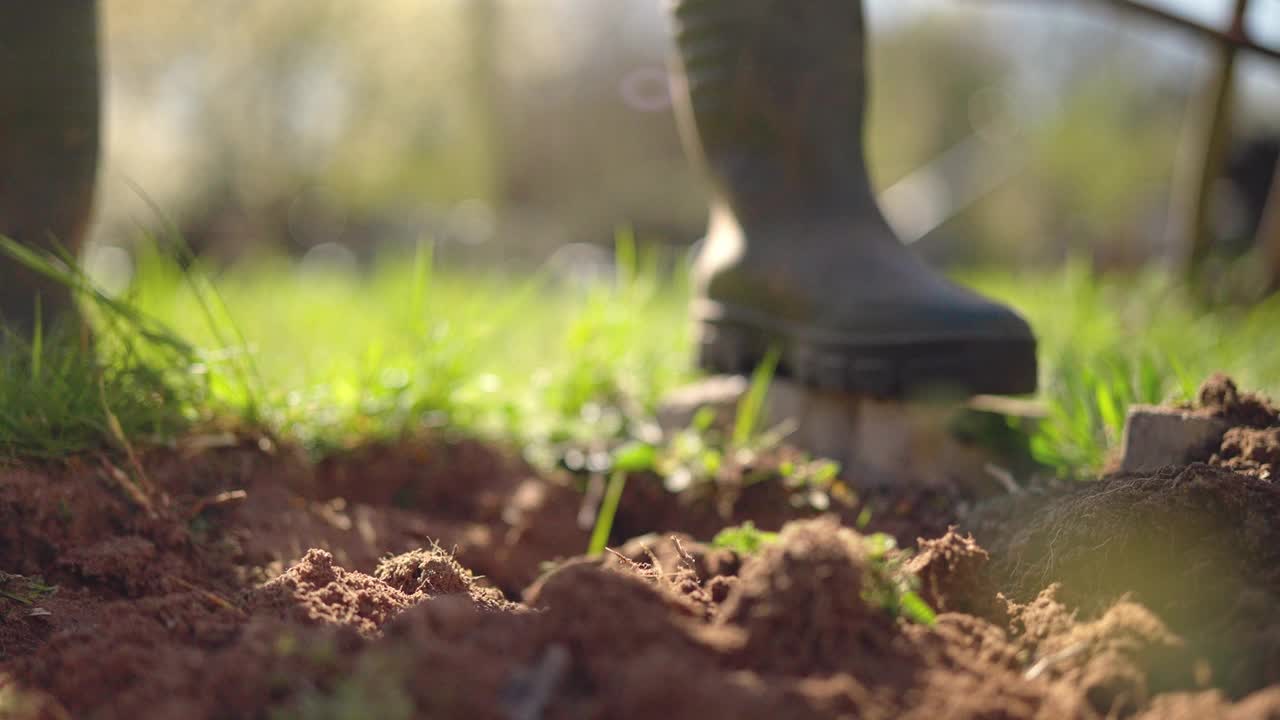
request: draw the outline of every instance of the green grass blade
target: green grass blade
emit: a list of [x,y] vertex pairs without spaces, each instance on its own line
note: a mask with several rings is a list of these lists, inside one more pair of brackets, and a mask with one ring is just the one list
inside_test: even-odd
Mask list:
[[761,362],[753,372],[751,382],[747,393],[740,403],[736,413],[732,438],[733,446],[738,447],[745,447],[754,436],[763,411],[768,392],[774,378],[780,356],[780,349],[775,346],[770,348]]
[[901,614],[913,622],[924,625],[933,625],[936,621],[936,613],[917,593],[909,591],[901,594],[899,598],[899,605]]
[[622,471],[615,471],[610,477],[606,491],[597,514],[595,525],[589,543],[587,554],[594,557],[600,555],[606,548],[627,479],[627,473]]
[[426,319],[427,298],[435,262],[435,246],[432,240],[425,238],[418,243],[414,256],[410,293],[410,316],[415,326],[420,326]]
[[38,294],[35,299],[35,322],[31,350],[31,381],[36,382],[40,380],[43,357],[44,326],[42,312],[42,299]]
[[624,226],[617,229],[615,233],[615,256],[614,261],[617,287],[624,291],[634,285],[639,273],[639,265],[637,245],[634,230],[629,226]]

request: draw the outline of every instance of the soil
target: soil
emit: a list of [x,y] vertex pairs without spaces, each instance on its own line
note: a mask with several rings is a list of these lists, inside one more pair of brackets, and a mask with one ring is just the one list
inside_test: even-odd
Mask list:
[[1275,408],[1267,398],[1255,393],[1241,392],[1234,381],[1226,375],[1219,373],[1211,376],[1202,384],[1198,394],[1198,401],[1195,409],[1208,416],[1222,419],[1232,426],[1241,426],[1253,428],[1264,428],[1276,425],[1280,419]]
[[1215,375],[1205,382],[1199,394],[1199,411],[1224,420],[1231,426],[1225,433],[1219,448],[1208,460],[1214,464],[1270,479],[1273,471],[1280,463],[1280,415],[1267,399],[1252,393],[1241,393],[1231,379],[1223,375]]
[[[252,439],[232,449],[151,451],[137,464],[101,455],[0,468],[0,719],[13,718],[719,718],[1280,718],[1280,489],[1271,483],[1276,413],[1266,402],[1216,380],[1208,386],[1200,408],[1233,424],[1216,450],[1192,465],[978,502],[954,490],[900,488],[836,496],[823,513],[796,505],[776,482],[738,487],[730,503],[672,495],[651,478],[632,478],[608,552],[600,558],[580,558],[589,530],[579,525],[584,498],[572,478],[535,473],[509,453],[471,441],[437,438],[362,449],[316,464]],[[888,563],[901,565],[938,616],[933,624],[915,623],[886,609],[875,584]],[[750,557],[703,542],[723,526],[745,520],[781,534]],[[915,553],[909,558],[866,538],[871,531],[887,531]]]

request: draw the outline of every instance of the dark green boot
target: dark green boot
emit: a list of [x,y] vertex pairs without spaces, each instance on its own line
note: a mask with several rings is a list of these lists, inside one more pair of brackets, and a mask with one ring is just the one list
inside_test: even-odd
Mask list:
[[891,231],[875,201],[865,165],[863,139],[866,87],[864,15],[859,0],[673,0],[671,13],[677,49],[672,83],[686,145],[707,167],[715,189],[708,235],[696,265],[693,314],[701,329],[700,364],[708,371],[738,373],[754,368],[771,345],[781,348],[779,372],[812,386],[885,396],[915,395],[939,388],[968,393],[1012,394],[1033,392],[1036,386],[1035,339],[1025,321],[1009,309],[954,284],[924,265]]
[[[74,255],[80,251],[92,204],[99,145],[99,81],[96,3],[92,0],[41,0],[37,2],[0,2],[0,233],[43,251],[63,250]],[[73,315],[74,303],[67,287],[31,272],[6,256],[0,256],[0,322],[24,336],[31,332],[38,307],[47,324]]]

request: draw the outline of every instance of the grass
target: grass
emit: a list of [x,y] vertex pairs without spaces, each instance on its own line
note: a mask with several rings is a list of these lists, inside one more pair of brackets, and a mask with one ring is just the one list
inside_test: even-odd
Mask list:
[[1280,346],[1273,340],[1275,328],[1280,327],[1280,295],[1253,306],[1209,306],[1197,303],[1185,289],[1162,272],[1151,271],[1131,276],[1100,278],[1078,263],[1057,272],[1025,276],[989,273],[968,277],[974,285],[1018,307],[1029,318],[1040,339],[1041,395],[1050,413],[1031,441],[1036,458],[1066,474],[1087,476],[1101,468],[1119,445],[1126,409],[1130,404],[1193,400],[1200,382],[1216,370],[1230,373],[1243,388],[1280,398]]
[[775,543],[778,538],[778,532],[762,531],[755,527],[754,523],[747,521],[741,525],[723,528],[711,541],[712,547],[731,550],[741,555],[748,556],[756,553],[766,546]]
[[64,266],[35,256],[12,241],[0,235],[0,250],[80,289],[91,302],[100,332],[94,341],[73,329],[62,325],[46,336],[41,332],[26,340],[4,330],[0,337],[0,457],[57,458],[75,452],[111,444],[127,450],[133,441],[168,442],[191,423],[211,399],[197,375],[189,372],[197,351],[175,334],[149,320],[134,307],[99,294],[87,284],[83,275],[66,270]]
[[[128,296],[117,301],[95,296],[88,304],[100,329],[96,358],[87,358],[73,337],[61,335],[39,343],[8,342],[0,352],[0,455],[55,456],[111,442],[111,414],[129,436],[164,441],[194,423],[237,421],[264,429],[320,453],[433,427],[518,441],[532,452],[601,436],[643,437],[659,396],[690,378],[687,329],[678,279],[659,280],[656,255],[624,249],[616,279],[587,285],[551,274],[453,273],[435,268],[427,245],[412,258],[386,258],[363,277],[335,270],[303,270],[269,257],[249,268],[216,276],[197,267],[188,274],[157,253],[143,256]],[[173,341],[192,348],[189,354],[175,354],[143,331],[168,328]],[[115,307],[135,308],[138,318],[120,318]],[[618,247],[634,248],[624,236]]]
[[[0,360],[0,455],[54,457],[131,439],[169,443],[193,424],[233,422],[263,429],[322,453],[433,427],[515,441],[537,462],[555,462],[564,447],[608,448],[632,438],[653,442],[652,411],[661,395],[691,378],[685,281],[660,273],[658,256],[639,252],[625,234],[619,241],[617,276],[585,284],[547,272],[524,275],[451,271],[436,266],[428,245],[411,257],[385,257],[363,276],[337,270],[304,270],[271,257],[245,268],[216,273],[198,267],[186,275],[158,253],[142,256],[133,286],[120,303],[101,296],[91,302],[100,331],[96,359],[86,359],[75,337],[58,336],[31,343],[8,342]],[[1065,473],[1088,474],[1102,465],[1119,438],[1127,404],[1188,398],[1207,373],[1227,370],[1247,388],[1280,391],[1280,351],[1270,336],[1280,324],[1280,298],[1250,308],[1203,308],[1159,273],[1105,280],[1073,264],[1060,271],[1028,275],[981,273],[966,277],[971,284],[1020,308],[1041,336],[1042,394],[1050,413],[1032,441],[1036,457]]]
[[33,606],[40,600],[56,594],[56,587],[45,584],[41,578],[34,578],[11,574],[0,571],[0,600],[6,600],[17,603],[29,608]]

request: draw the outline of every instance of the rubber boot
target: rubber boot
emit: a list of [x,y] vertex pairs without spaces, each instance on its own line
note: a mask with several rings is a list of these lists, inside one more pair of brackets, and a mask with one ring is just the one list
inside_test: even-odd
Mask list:
[[672,76],[673,94],[687,150],[705,167],[714,187],[708,234],[695,265],[694,318],[700,329],[699,364],[710,372],[744,373],[758,364],[772,346],[780,350],[778,372],[810,386],[885,397],[916,396],[940,389],[949,394],[1020,394],[1036,388],[1035,339],[1026,322],[1011,310],[952,283],[922,263],[892,232],[876,203],[866,167],[863,141],[866,89],[864,14],[859,0],[671,0],[670,13],[676,47]]
[[[96,3],[91,0],[41,0],[37,2],[0,2],[0,234],[43,251],[79,255],[92,206],[99,145],[99,77]],[[47,327],[74,316],[75,305],[68,287],[30,271],[7,256],[0,256],[0,322],[21,336],[29,336],[38,313]]]

